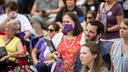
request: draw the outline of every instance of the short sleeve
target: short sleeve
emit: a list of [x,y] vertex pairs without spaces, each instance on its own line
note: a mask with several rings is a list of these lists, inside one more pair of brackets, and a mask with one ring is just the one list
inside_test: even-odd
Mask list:
[[41,37],[37,43],[34,48],[38,48],[38,50],[41,46],[43,42],[44,42],[46,41],[42,38]]
[[124,15],[123,8],[121,5],[121,4],[118,3],[116,6],[116,16]]

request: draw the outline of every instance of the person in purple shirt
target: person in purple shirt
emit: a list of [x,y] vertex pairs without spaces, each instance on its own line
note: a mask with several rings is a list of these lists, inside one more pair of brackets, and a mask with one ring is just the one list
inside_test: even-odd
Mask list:
[[[102,44],[103,51],[103,55],[108,55],[110,53],[110,49],[112,45],[112,43],[118,40],[119,40],[119,26],[121,23],[122,21],[123,23],[123,16],[124,16],[122,7],[120,3],[119,3],[115,0],[105,0],[105,2],[100,4],[96,19],[97,20],[99,20],[103,22],[105,27],[105,33],[103,35],[101,40]],[[107,62],[109,63],[112,61],[110,60]]]
[[0,15],[5,13],[4,6],[4,0],[0,0]]
[[53,48],[54,50],[53,46],[50,46],[49,43],[53,36],[57,33],[58,33],[60,28],[58,24],[52,24],[48,26],[48,37],[45,37],[39,38],[39,40],[35,46],[32,51],[32,55],[33,63],[38,66],[37,67],[38,72],[50,72],[49,66],[48,68],[46,64],[45,61],[47,61],[44,56],[44,52],[46,48],[50,48],[50,51],[54,51]]

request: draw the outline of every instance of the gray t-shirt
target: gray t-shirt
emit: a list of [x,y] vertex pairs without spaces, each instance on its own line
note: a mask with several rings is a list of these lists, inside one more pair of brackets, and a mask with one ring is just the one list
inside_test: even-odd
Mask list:
[[45,11],[51,9],[57,8],[58,4],[58,0],[50,0],[52,1],[48,3],[44,0],[36,0],[35,3],[37,6],[39,10],[39,11],[43,11],[44,10]]

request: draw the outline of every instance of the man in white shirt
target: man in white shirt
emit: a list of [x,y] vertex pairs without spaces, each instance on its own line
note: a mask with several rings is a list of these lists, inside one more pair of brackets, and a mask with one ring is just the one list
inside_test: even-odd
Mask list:
[[19,21],[20,27],[19,31],[22,32],[24,32],[25,36],[24,34],[24,39],[28,38],[30,35],[30,31],[32,28],[32,27],[29,21],[26,16],[25,16],[16,12],[18,12],[18,7],[16,3],[12,1],[10,1],[7,6],[6,11],[6,13],[0,16],[0,31],[4,31],[5,28],[4,27],[6,22],[7,22],[11,19],[13,19],[17,21],[18,23]]

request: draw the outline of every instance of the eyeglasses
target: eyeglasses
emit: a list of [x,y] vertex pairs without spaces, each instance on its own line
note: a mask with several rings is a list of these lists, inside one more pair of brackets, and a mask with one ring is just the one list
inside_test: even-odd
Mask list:
[[85,17],[88,19],[92,19],[94,17]]
[[52,29],[48,29],[49,32],[54,32],[56,30]]
[[128,27],[120,27],[120,29],[127,30],[128,28]]

